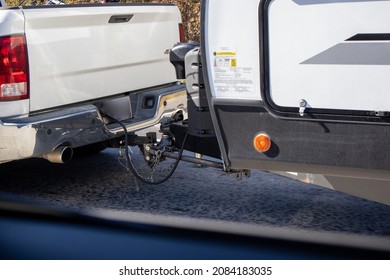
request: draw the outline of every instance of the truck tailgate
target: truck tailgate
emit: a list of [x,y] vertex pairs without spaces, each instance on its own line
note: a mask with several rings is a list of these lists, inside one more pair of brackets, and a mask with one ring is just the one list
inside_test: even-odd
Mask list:
[[168,59],[167,50],[179,41],[178,24],[181,20],[178,8],[175,6],[123,4],[125,5],[64,6],[24,8],[26,41],[27,41],[30,72],[30,112],[84,101],[172,82],[176,81],[174,70]]

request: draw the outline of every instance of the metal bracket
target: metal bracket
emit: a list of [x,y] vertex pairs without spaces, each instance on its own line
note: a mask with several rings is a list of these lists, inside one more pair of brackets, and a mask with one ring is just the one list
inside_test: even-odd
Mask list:
[[390,116],[390,112],[388,111],[378,110],[377,109],[374,113],[375,116],[380,117],[388,117]]
[[299,114],[300,116],[304,116],[304,112],[306,108],[307,105],[307,101],[303,99],[302,98],[299,102]]
[[251,171],[249,170],[240,170],[236,171],[237,170],[233,171],[229,171],[234,174],[237,180],[242,180],[244,178],[250,178],[251,174]]

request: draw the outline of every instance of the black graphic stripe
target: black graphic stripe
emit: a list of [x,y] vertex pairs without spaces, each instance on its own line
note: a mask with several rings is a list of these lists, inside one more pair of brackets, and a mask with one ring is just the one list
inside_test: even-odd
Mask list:
[[318,64],[331,65],[329,64],[338,65],[390,65],[390,42],[381,42],[377,41],[371,42],[357,41],[353,43],[349,42],[340,43],[302,62],[301,64]]
[[370,34],[357,34],[350,38],[345,41],[390,41],[390,33],[372,33]]

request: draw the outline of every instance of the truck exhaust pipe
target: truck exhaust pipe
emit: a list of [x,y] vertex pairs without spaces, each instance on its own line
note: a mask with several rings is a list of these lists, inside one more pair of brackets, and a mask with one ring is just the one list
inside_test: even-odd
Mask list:
[[69,146],[60,146],[51,152],[47,154],[43,155],[43,159],[44,158],[53,163],[66,163],[70,161],[72,159],[73,155],[73,149]]

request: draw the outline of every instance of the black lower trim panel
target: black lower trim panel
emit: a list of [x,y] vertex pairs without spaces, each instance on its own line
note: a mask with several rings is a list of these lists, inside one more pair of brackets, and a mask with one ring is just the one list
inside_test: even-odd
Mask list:
[[[285,120],[277,118],[266,111],[264,107],[235,106],[219,105],[215,107],[221,128],[228,155],[233,168],[246,168],[272,170],[299,171],[311,173],[332,174],[340,174],[344,175],[390,179],[390,175],[386,174],[390,168],[390,148],[389,144],[390,134],[390,127],[373,124],[362,124],[327,122],[317,122],[301,120]],[[253,146],[253,137],[260,132],[265,132],[270,135],[272,142],[272,148],[267,153],[258,153]]]

